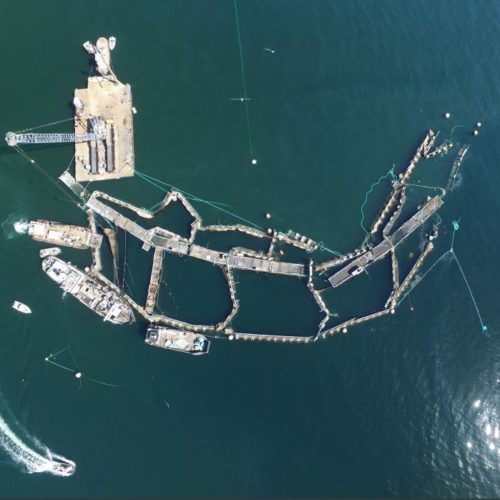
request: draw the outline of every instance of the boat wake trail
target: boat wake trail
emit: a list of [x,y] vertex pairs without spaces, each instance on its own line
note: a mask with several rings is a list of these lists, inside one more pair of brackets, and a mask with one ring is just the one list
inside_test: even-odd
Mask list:
[[35,438],[30,439],[37,444],[41,451],[37,451],[33,449],[16,435],[8,425],[0,414],[0,446],[12,459],[17,464],[21,466],[23,472],[30,473],[48,473],[59,476],[69,476],[73,474],[76,468],[76,463],[52,452]]
[[25,234],[28,230],[29,222],[25,219],[21,218],[15,214],[10,214],[1,224],[2,228],[5,238],[9,240],[13,238],[18,234]]

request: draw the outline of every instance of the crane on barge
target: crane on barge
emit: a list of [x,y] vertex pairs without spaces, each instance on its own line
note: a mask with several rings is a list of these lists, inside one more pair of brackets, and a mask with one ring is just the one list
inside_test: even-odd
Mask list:
[[92,117],[90,120],[90,132],[85,134],[65,133],[35,133],[31,132],[25,133],[7,132],[5,139],[8,145],[12,147],[16,146],[19,144],[46,144],[69,143],[76,143],[106,140],[106,130],[103,118],[99,117]]

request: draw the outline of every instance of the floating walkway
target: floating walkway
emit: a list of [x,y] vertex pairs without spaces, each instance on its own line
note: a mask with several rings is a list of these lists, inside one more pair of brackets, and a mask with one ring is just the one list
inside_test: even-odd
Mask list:
[[347,333],[349,328],[363,323],[369,321],[373,320],[391,313],[391,309],[386,309],[361,317],[357,318],[353,318],[344,322],[341,324],[324,331],[321,335],[321,338],[325,339],[329,336],[334,335],[340,333]]
[[313,343],[316,337],[310,336],[306,337],[283,335],[258,334],[248,333],[241,333],[235,332],[230,335],[230,340],[236,340],[255,341],[260,342],[283,343],[295,343],[304,344]]
[[163,255],[164,251],[160,248],[155,248],[153,259],[152,269],[151,274],[146,301],[145,310],[147,314],[152,314],[156,306],[159,288],[162,272],[163,259]]
[[318,290],[315,289],[313,282],[313,272],[314,266],[312,260],[310,260],[308,270],[308,278],[307,287],[314,299],[319,308],[324,315],[318,326],[318,330],[315,339],[322,332],[331,315],[330,311],[327,306],[320,294]]
[[398,287],[386,305],[388,305],[390,309],[394,309],[397,305],[400,297],[406,290],[410,285],[423,263],[425,259],[433,249],[433,244],[430,240],[426,245],[423,251],[412,268],[403,282],[400,287]]
[[[102,262],[100,249],[100,245],[96,246],[91,247],[92,260],[93,264],[92,264],[94,271],[98,272],[102,270]],[[88,223],[90,228],[91,232],[96,235],[98,234],[97,229],[94,212],[91,210],[87,210]]]
[[304,265],[300,264],[277,261],[266,259],[267,260],[244,256],[230,253],[227,259],[227,265],[231,268],[240,270],[261,272],[266,273],[284,275],[288,276],[303,277],[305,276]]
[[461,166],[466,155],[468,151],[469,147],[468,145],[463,145],[460,149],[454,161],[448,181],[446,188],[446,191],[453,191],[457,185]]
[[354,276],[361,273],[370,265],[379,260],[389,253],[419,227],[426,222],[433,213],[440,208],[443,203],[441,196],[436,196],[427,201],[425,205],[390,236],[385,238],[384,240],[371,250],[365,253],[337,272],[328,279],[334,288],[344,283]]
[[86,202],[86,206],[140,240],[149,247],[158,247],[168,252],[192,257],[222,266],[226,265],[235,269],[302,277],[304,276],[304,266],[300,264],[290,263],[220,252],[193,244],[189,244],[187,240],[158,227],[147,230],[97,199],[102,195],[93,193]]
[[76,181],[74,177],[67,171],[59,176],[59,180],[69,188],[74,194],[80,198],[83,197],[84,189],[82,185]]

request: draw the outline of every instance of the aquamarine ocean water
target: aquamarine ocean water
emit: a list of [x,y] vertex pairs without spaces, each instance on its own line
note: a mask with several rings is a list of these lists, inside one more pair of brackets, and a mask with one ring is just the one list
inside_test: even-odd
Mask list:
[[[292,228],[344,254],[362,242],[361,207],[371,186],[394,165],[396,173],[404,168],[428,127],[441,131],[440,140],[451,138],[457,145],[470,144],[458,188],[445,198],[439,241],[424,270],[449,248],[453,220],[460,221],[454,247],[488,332],[484,333],[456,261],[444,257],[400,306],[397,313],[314,345],[300,346],[213,341],[209,356],[193,357],[145,346],[143,322],[121,328],[104,323],[57,288],[40,270],[38,251],[43,246],[13,231],[14,221],[42,218],[83,225],[86,217],[49,181],[10,149],[0,148],[1,273],[0,288],[0,497],[168,497],[329,496],[493,497],[499,495],[500,358],[498,296],[500,121],[500,3],[493,1],[415,1],[237,0],[242,56],[233,0],[195,0],[75,2],[3,2],[0,24],[0,122],[1,134],[71,117],[73,89],[85,86],[90,61],[80,44],[106,34],[118,37],[112,65],[121,81],[133,84],[136,169],[224,207],[265,228],[264,212],[271,212],[271,225],[280,230]],[[300,281],[237,273],[241,289],[241,314],[234,326],[242,330],[303,335],[313,334],[320,314]],[[225,281],[213,266],[168,256],[165,265],[160,307],[171,315],[191,321],[219,321],[229,310]],[[382,264],[356,285],[323,294],[341,318],[379,308],[390,289],[390,267]],[[145,207],[156,204],[164,193],[137,177],[97,187]],[[151,258],[131,239],[124,241],[129,269],[124,279],[139,299],[144,298]],[[47,458],[52,451],[77,463],[76,473],[68,478],[29,472],[30,449]],[[72,146],[26,148],[54,178],[65,169],[72,157]],[[423,163],[414,182],[426,185],[445,184],[457,148],[447,156]],[[387,176],[371,192],[363,208],[368,227],[390,189]],[[195,205],[206,223],[231,222],[230,217],[201,202]],[[410,263],[424,234],[418,233],[400,253]],[[89,255],[66,249],[62,256],[83,267],[89,262]],[[9,307],[14,298],[29,304],[34,314],[23,317]],[[8,429],[29,448],[13,449]],[[248,94],[248,124],[243,103],[230,100]],[[52,353],[67,371],[43,360]],[[483,123],[477,138],[471,135],[477,121]],[[414,187],[408,197],[430,194]],[[53,129],[70,132],[70,121]],[[80,382],[72,374],[77,368],[84,374]],[[313,258],[329,258],[326,250]]]

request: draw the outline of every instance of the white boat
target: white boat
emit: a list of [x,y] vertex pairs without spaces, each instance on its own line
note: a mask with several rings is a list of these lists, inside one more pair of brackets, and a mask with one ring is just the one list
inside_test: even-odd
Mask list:
[[88,53],[91,54],[95,54],[96,50],[94,45],[89,42],[91,41],[86,41],[83,45],[83,46]]
[[56,256],[60,254],[62,250],[58,247],[52,247],[48,248],[40,249],[39,254],[41,258],[44,258],[48,256]]
[[30,308],[26,305],[18,301],[14,301],[12,305],[12,308],[22,313],[27,314],[31,314],[32,312]]

